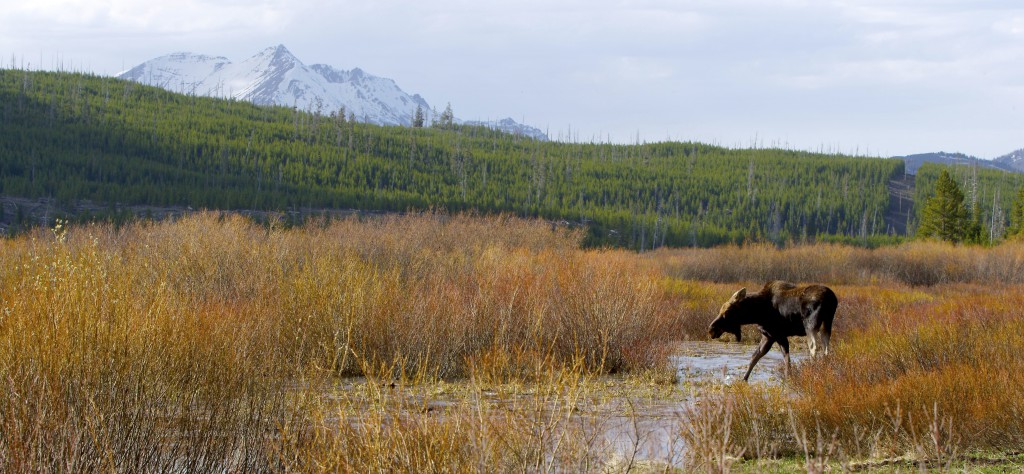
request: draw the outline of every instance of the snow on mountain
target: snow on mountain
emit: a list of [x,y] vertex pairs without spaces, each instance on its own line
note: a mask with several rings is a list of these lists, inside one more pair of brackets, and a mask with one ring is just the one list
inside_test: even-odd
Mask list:
[[[340,70],[324,64],[305,65],[283,45],[266,49],[243,61],[235,63],[225,58],[189,53],[175,53],[153,59],[122,73],[117,77],[187,94],[244,100],[260,105],[277,105],[326,114],[342,111],[360,121],[383,125],[411,125],[416,108],[422,107],[429,123],[435,111],[419,94],[408,95],[393,80],[372,75],[360,69]],[[472,122],[500,130],[546,140],[546,136],[540,130],[507,119],[497,122]]]
[[996,158],[993,161],[1001,164],[1005,167],[1020,172],[1024,172],[1024,148]]
[[417,105],[429,110],[429,106],[419,95],[407,95],[392,80],[371,75],[360,70],[340,71],[325,65],[306,66],[284,46],[280,45],[265,50],[241,62],[234,63],[226,58],[186,53],[176,53],[153,59],[122,73],[118,77],[163,88],[180,93],[245,100],[260,105],[278,105],[327,114],[344,109],[359,120],[384,125],[410,125]]
[[516,122],[513,118],[506,118],[496,121],[468,121],[464,122],[465,125],[482,126],[501,131],[506,133],[528,137],[537,140],[546,141],[549,139],[546,133],[538,128]]

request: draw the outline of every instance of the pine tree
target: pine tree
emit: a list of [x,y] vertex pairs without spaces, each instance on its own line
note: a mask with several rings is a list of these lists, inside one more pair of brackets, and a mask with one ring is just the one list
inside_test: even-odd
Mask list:
[[1007,237],[1018,236],[1024,236],[1024,189],[1020,189],[1014,202],[1010,212],[1010,226],[1007,230]]
[[416,128],[423,128],[425,120],[424,112],[421,105],[417,105],[417,106],[412,123],[412,126]]
[[450,103],[449,103],[444,111],[440,115],[439,120],[435,125],[443,129],[449,129],[453,128],[454,122],[454,117],[452,109]]
[[934,238],[954,242],[964,241],[972,232],[973,228],[969,212],[964,203],[964,195],[947,171],[943,170],[937,181],[935,189],[935,195],[927,201],[923,210],[922,219],[917,232],[919,238]]

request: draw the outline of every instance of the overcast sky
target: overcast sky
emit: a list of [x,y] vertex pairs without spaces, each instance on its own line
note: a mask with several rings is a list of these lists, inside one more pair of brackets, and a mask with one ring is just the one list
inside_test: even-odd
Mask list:
[[523,1],[397,0],[320,1],[310,0],[178,0],[173,2],[122,0],[0,0],[0,65],[48,69],[71,68],[110,76],[154,57],[180,51],[219,55],[238,62],[268,47],[283,43],[305,64],[324,63],[343,69],[359,67],[370,73],[394,79],[405,92],[418,93],[439,109],[450,102],[457,116],[466,119],[496,119],[508,116],[548,131],[552,137],[622,142],[692,140],[737,147],[777,145],[797,149],[824,149],[886,156],[935,151],[959,151],[989,159],[1024,147],[1024,3],[1020,0],[689,0],[670,1],[552,0]]

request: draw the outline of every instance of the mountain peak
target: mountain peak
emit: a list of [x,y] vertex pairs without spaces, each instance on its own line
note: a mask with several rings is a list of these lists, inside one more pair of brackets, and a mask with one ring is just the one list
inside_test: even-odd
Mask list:
[[156,58],[139,65],[118,77],[186,93],[219,97],[230,97],[263,105],[278,105],[327,114],[343,109],[361,121],[384,125],[411,125],[417,104],[430,111],[429,105],[421,97],[406,94],[391,80],[375,76],[357,68],[350,71],[338,70],[326,65],[305,66],[283,43],[265,49],[243,61],[235,63],[222,58],[212,62],[204,59],[208,57],[186,53]]
[[263,55],[275,56],[282,55],[286,55],[293,56],[286,46],[282,44],[277,44],[279,45],[269,47],[263,50],[260,54]]
[[[118,77],[183,93],[219,97],[229,97],[262,105],[277,105],[326,114],[342,110],[361,121],[383,125],[411,125],[415,111],[419,107],[428,112],[434,109],[418,94],[409,94],[401,90],[393,80],[373,75],[357,67],[347,71],[320,64],[306,66],[281,43],[263,50],[246,60],[236,63],[222,57],[214,57],[190,53],[175,53],[145,62],[117,76]],[[547,140],[541,131],[511,122],[476,122],[498,129]]]

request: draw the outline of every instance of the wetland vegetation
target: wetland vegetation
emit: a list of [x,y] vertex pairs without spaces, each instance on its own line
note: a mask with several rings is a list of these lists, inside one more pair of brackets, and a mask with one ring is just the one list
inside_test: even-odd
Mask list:
[[[988,249],[922,241],[877,249],[822,244],[781,249],[758,245],[648,252],[581,248],[582,233],[540,220],[433,213],[322,222],[287,228],[226,214],[196,213],[174,221],[84,225],[37,230],[0,241],[0,468],[5,471],[234,472],[532,472],[833,470],[1018,467],[1024,442],[1024,243],[1012,241]],[[839,296],[831,357],[800,361],[788,380],[759,364],[752,384],[735,383],[741,372],[733,366],[696,371],[691,358],[727,343],[697,343],[722,302],[740,286],[756,286],[771,278],[829,283]],[[807,351],[797,339],[794,353]]]

